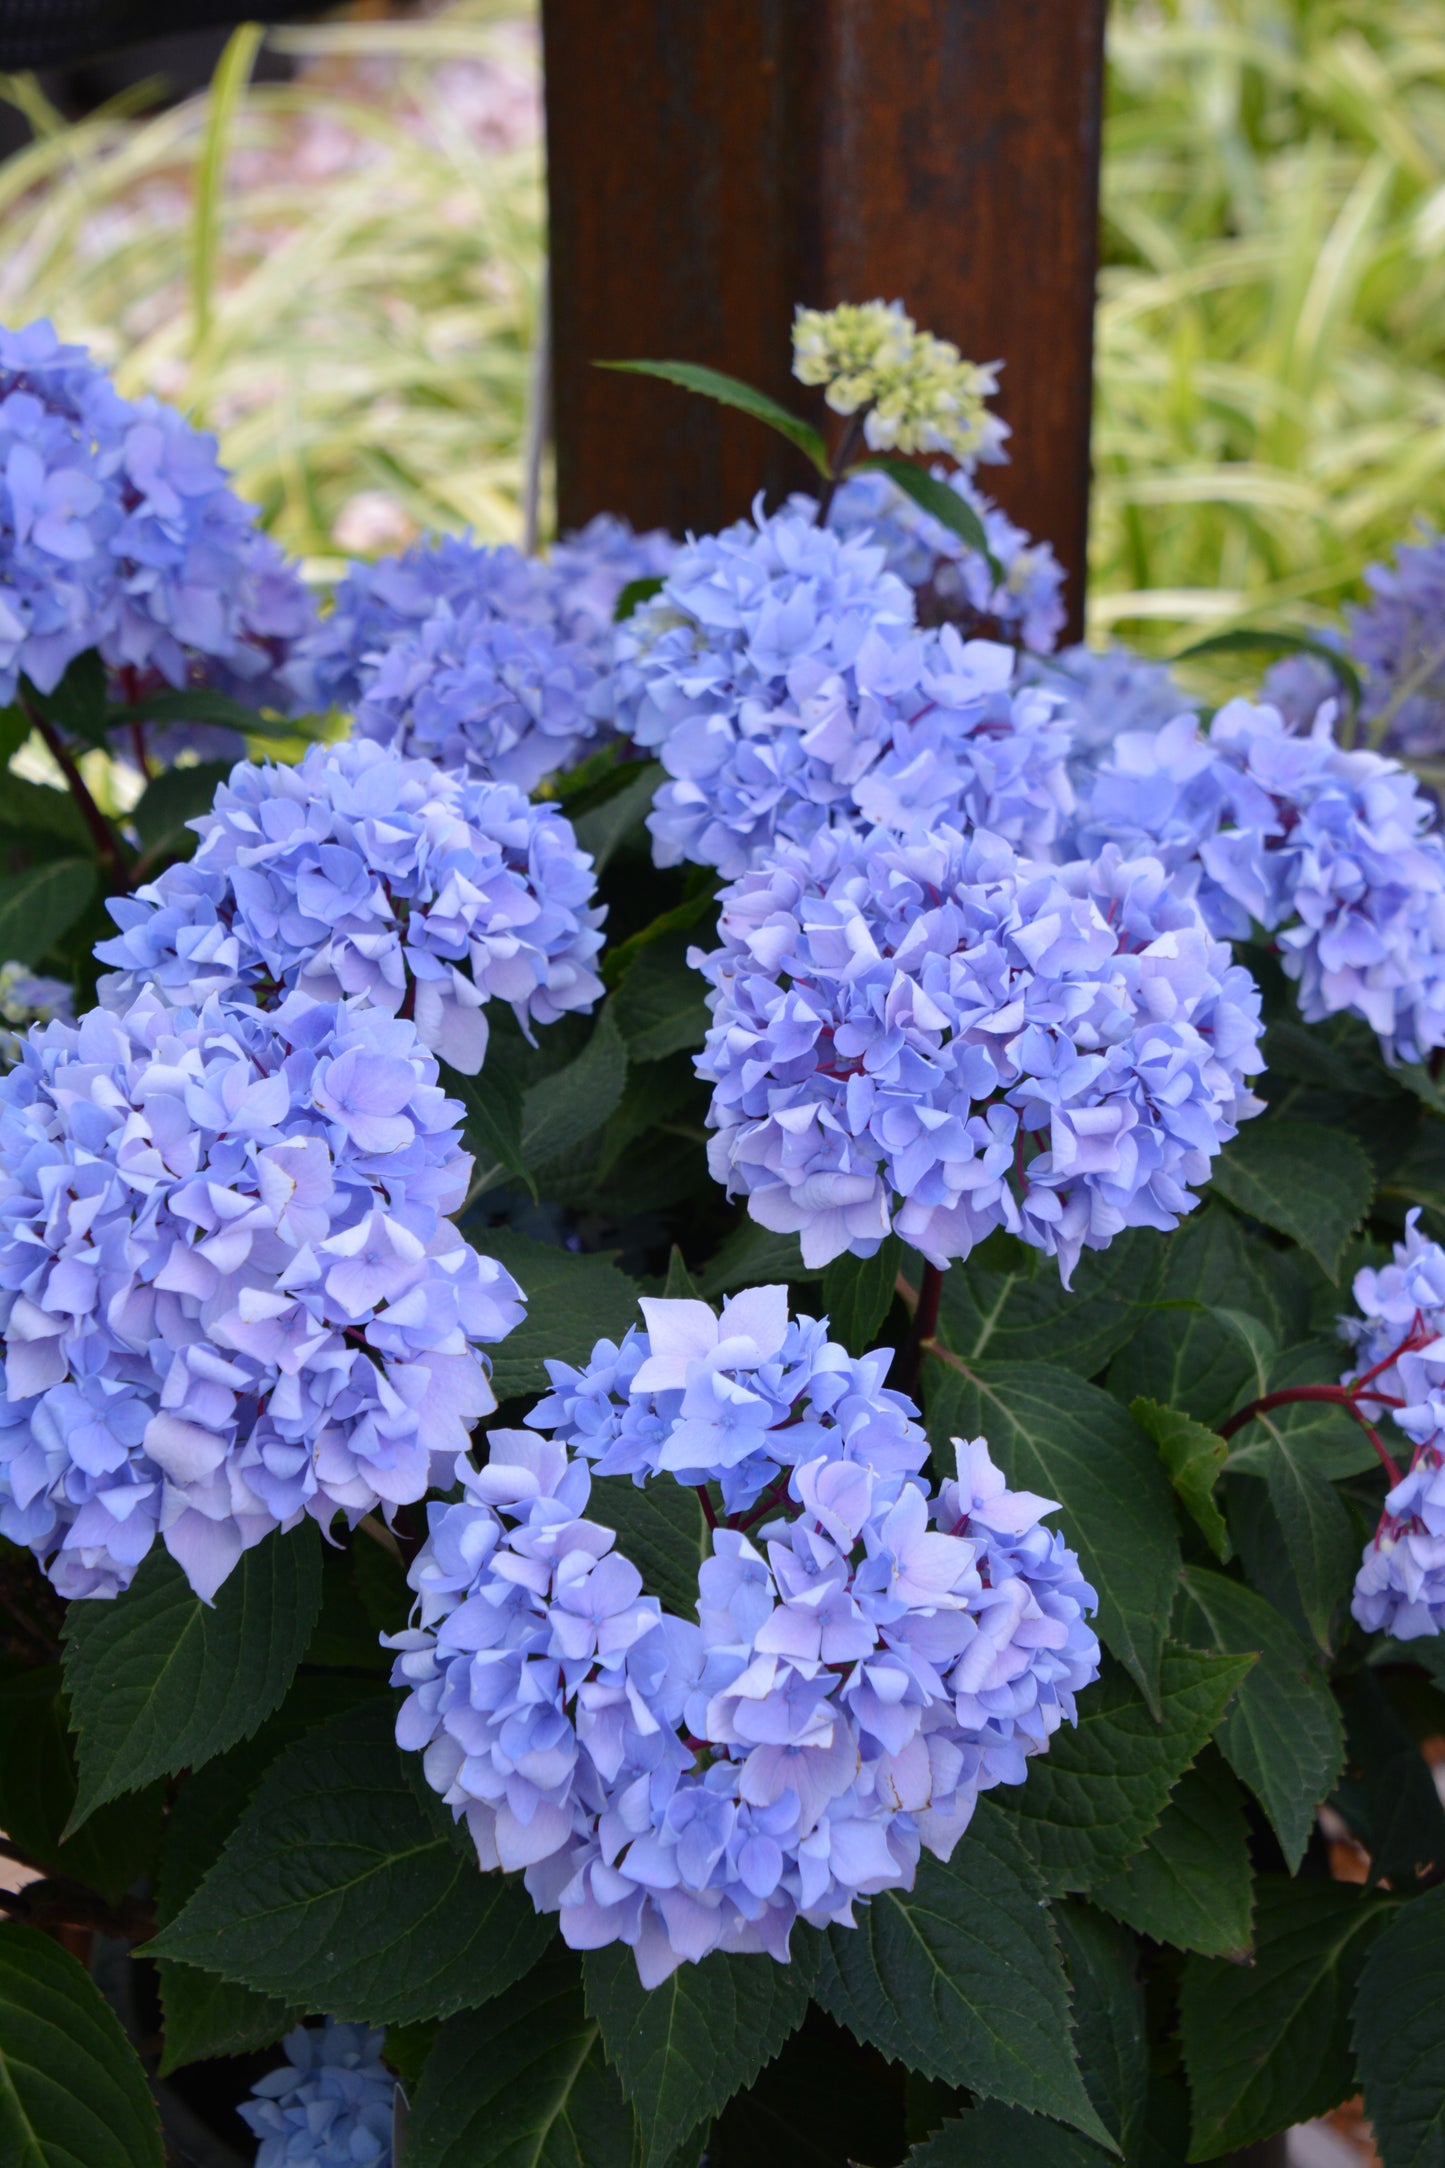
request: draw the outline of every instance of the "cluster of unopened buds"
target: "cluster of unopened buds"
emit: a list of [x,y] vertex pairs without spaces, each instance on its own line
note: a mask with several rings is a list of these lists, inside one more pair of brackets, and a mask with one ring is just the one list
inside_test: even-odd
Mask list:
[[[818,1319],[789,1318],[785,1288],[762,1286],[732,1297],[719,1315],[699,1300],[644,1300],[646,1329],[597,1346],[584,1369],[549,1363],[554,1388],[519,1431],[493,1431],[487,1466],[464,1473],[462,1501],[429,1505],[430,1536],[410,1568],[418,1623],[395,1637],[395,1683],[410,1689],[397,1724],[401,1746],[422,1753],[428,1781],[468,1826],[483,1867],[522,1870],[537,1909],[555,1913],[571,1947],[630,1944],[645,1986],[716,1949],[787,1956],[795,1922],[852,1924],[854,1901],[912,1883],[922,1848],[947,1858],[984,1788],[1018,1782],[1099,1668],[1092,1595],[1064,1541],[1042,1524],[1052,1502],[1007,1488],[981,1439],[956,1443],[958,1472],[933,1493],[920,1474],[929,1450],[911,1403],[885,1385],[888,1351],[852,1359]],[[700,1544],[695,1622],[666,1611],[619,1546],[593,1478],[697,1488]]]

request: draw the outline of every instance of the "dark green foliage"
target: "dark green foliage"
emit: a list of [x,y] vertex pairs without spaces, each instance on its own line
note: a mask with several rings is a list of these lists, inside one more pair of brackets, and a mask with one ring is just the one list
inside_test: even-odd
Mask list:
[[1217,1556],[1226,1563],[1231,1552],[1228,1528],[1212,1493],[1229,1457],[1229,1447],[1217,1434],[1182,1412],[1142,1397],[1133,1400],[1130,1411],[1137,1423],[1155,1440],[1159,1455],[1177,1495]]
[[578,1959],[557,1950],[505,1995],[446,2021],[428,2052],[408,2122],[406,2168],[590,2168],[636,2168],[640,2150],[633,2114],[603,2053],[600,2025],[585,2009]]
[[706,983],[687,965],[687,951],[696,945],[697,937],[689,930],[670,933],[638,954],[615,996],[615,1018],[630,1061],[646,1064],[675,1052],[700,1048],[708,1025],[708,1013],[703,998]]
[[85,911],[95,893],[97,884],[94,867],[84,858],[67,857],[52,860],[0,882],[0,957],[37,965]]
[[1353,2043],[1366,2111],[1388,2168],[1440,2168],[1445,2161],[1445,1885],[1401,1909],[1373,1939],[1362,1972],[1353,2023]]
[[1212,1747],[1181,1777],[1152,1832],[1119,1872],[1090,1886],[1090,1899],[1151,1940],[1207,1955],[1242,1958],[1250,1947],[1252,1895],[1248,1824],[1241,1786]]
[[1389,1879],[1395,1889],[1408,1889],[1416,1879],[1437,1880],[1445,1873],[1445,1813],[1430,1769],[1411,1730],[1393,1705],[1386,1683],[1379,1674],[1364,1669],[1350,1678],[1341,1698],[1346,1727],[1345,1773],[1332,1801],[1370,1855],[1372,1876]]
[[827,1267],[823,1278],[822,1309],[829,1321],[831,1335],[853,1353],[860,1354],[871,1348],[893,1302],[903,1247],[896,1237],[888,1237],[871,1259],[858,1259],[846,1253]]
[[1070,2030],[1068,1985],[1040,1877],[1004,1808],[985,1800],[946,1865],[924,1857],[912,1892],[888,1892],[872,1900],[857,1930],[831,1928],[821,1951],[815,1994],[825,2009],[858,2038],[929,2076],[1055,2117],[1099,2139],[1107,2136],[1080,2080]]
[[1134,1677],[1151,1708],[1159,1708],[1159,1668],[1180,1559],[1171,1488],[1151,1441],[1114,1397],[1070,1373],[1039,1363],[981,1365],[969,1374],[931,1364],[926,1382],[928,1426],[938,1456],[947,1464],[946,1439],[986,1434],[994,1458],[1013,1486],[1062,1501],[1059,1524],[1077,1550],[1086,1576],[1098,1594],[1100,1636]]
[[69,1835],[76,1804],[77,1777],[67,1704],[58,1667],[45,1667],[0,1680],[0,1828],[27,1859],[53,1874],[72,1877],[116,1903],[153,1860],[161,1834],[163,1802],[158,1784],[101,1808]]
[[996,1797],[1008,1807],[1052,1894],[1092,1889],[1138,1852],[1158,1822],[1174,1785],[1214,1732],[1252,1664],[1247,1656],[1211,1656],[1172,1646],[1165,1651],[1160,1680],[1160,1717],[1157,1722],[1124,1670],[1106,1660],[1103,1677],[1080,1702],[1078,1727],[1059,1730],[1046,1756],[1035,1759],[1023,1786],[1001,1788]]
[[160,2128],[143,2069],[112,2011],[77,1960],[49,1938],[23,1925],[0,1924],[0,2158],[7,2168],[162,2168],[163,2152]]
[[1075,2038],[1082,2075],[1092,2103],[1126,2160],[1133,2155],[1145,2114],[1149,2074],[1146,2003],[1134,1937],[1090,1905],[1075,1901],[1056,1906],[1054,1915],[1072,1989]]
[[1193,2106],[1190,2161],[1206,2160],[1329,2110],[1356,2088],[1348,2032],[1355,1985],[1371,1940],[1390,1913],[1390,1904],[1348,1885],[1265,1876],[1257,1886],[1253,1961],[1248,1965],[1194,1956],[1185,1965],[1180,2000],[1180,2033]]
[[968,1259],[949,1269],[944,1285],[940,1327],[947,1345],[970,1363],[1039,1360],[1093,1377],[1145,1320],[1162,1280],[1167,1247],[1152,1230],[1129,1230],[1101,1252],[1086,1251],[1078,1263],[1069,1292],[1063,1289],[1055,1264],[1010,1237],[993,1237]]
[[551,1939],[551,1923],[538,1918],[517,1879],[480,1875],[469,1842],[434,1796],[414,1781],[393,1743],[391,1707],[379,1701],[338,1717],[286,1750],[262,1781],[217,1863],[153,1948],[271,1996],[367,2023],[404,2022],[476,2006],[512,1985]]
[[1278,1118],[1246,1126],[1221,1155],[1213,1174],[1213,1186],[1237,1208],[1300,1243],[1333,1280],[1344,1245],[1370,1207],[1374,1184],[1369,1159],[1349,1134],[1313,1123]]
[[1226,1759],[1264,1807],[1292,1869],[1298,1865],[1313,1826],[1316,1805],[1332,1788],[1343,1758],[1343,1734],[1337,1710],[1313,1653],[1266,1600],[1241,1584],[1209,1570],[1186,1569],[1179,1617],[1182,1637],[1194,1645],[1257,1657],[1217,1735]]
[[287,1693],[322,1604],[319,1541],[312,1522],[286,1536],[275,1538],[248,1551],[208,1607],[193,1594],[181,1570],[158,1545],[143,1564],[123,1603],[75,1603],[67,1616],[65,1671],[81,1785],[72,1820],[77,1827],[102,1802],[187,1767],[198,1767],[257,1728]]
[[499,1228],[488,1232],[487,1249],[508,1267],[528,1294],[527,1316],[506,1338],[493,1355],[493,1387],[500,1401],[520,1395],[536,1396],[547,1389],[546,1358],[583,1365],[599,1338],[619,1340],[631,1324],[642,1325],[637,1305],[638,1288],[606,1256],[585,1256]]
[[668,1476],[638,1488],[628,1476],[593,1478],[588,1517],[616,1531],[619,1549],[639,1568],[648,1587],[661,1596],[665,1606],[684,1618],[694,1618],[698,1592],[698,1566],[712,1552],[707,1526],[698,1492]]
[[785,1967],[715,1954],[696,1966],[682,1965],[652,1993],[642,1990],[631,1951],[619,1944],[589,1953],[584,1962],[586,2010],[600,2028],[603,2049],[635,2111],[645,2164],[664,2164],[696,2125],[711,2118],[770,2061],[801,2022],[807,2006],[810,1977],[811,1938],[798,1929],[793,1963]]
[[1242,1404],[1255,1368],[1250,1353],[1235,1331],[1214,1313],[1213,1306],[1225,1306],[1266,1318],[1272,1314],[1239,1223],[1219,1205],[1191,1217],[1167,1245],[1158,1308],[1131,1334],[1110,1366],[1110,1390],[1126,1404],[1140,1396],[1183,1411],[1205,1425],[1217,1425]]

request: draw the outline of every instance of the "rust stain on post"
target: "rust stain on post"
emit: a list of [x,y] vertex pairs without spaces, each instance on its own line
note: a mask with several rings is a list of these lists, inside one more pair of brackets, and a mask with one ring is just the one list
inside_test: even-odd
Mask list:
[[1011,464],[983,477],[1012,515],[1053,544],[1068,570],[1075,623],[1081,610],[1086,520],[1104,0],[693,0],[544,0],[559,503],[564,526],[611,507],[642,523],[707,529],[741,513],[758,485],[775,501],[811,473],[799,456],[759,425],[670,388],[617,377],[590,366],[599,358],[685,358],[721,367],[806,410],[816,400],[789,377],[791,306],[900,297],[923,326],[954,339],[972,359],[1005,359],[999,408],[1014,428]]

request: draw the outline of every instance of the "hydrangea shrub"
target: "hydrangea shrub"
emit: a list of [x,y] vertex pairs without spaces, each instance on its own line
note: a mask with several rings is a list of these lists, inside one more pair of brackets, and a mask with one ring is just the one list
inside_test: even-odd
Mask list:
[[1435,2160],[1445,2084],[1440,1977],[1445,1697],[1445,846],[1431,789],[1442,587],[1438,543],[1410,541],[1345,626],[1295,647],[1215,714],[1163,663],[1066,648],[1061,567],[979,485],[1007,435],[987,408],[994,375],[882,302],[797,316],[795,347],[815,483],[713,535],[640,534],[609,514],[539,557],[439,537],[310,594],[231,492],[209,441],[37,325],[0,335],[0,724],[10,768],[0,843],[0,1842],[23,1887],[0,1895],[0,2046],[47,2158],[72,2158],[75,2103],[110,2100],[106,2168],[161,2167],[210,2140],[267,2168],[735,2168],[742,2162],[1146,2168],[1227,2157],[1362,2090],[1385,2168]]

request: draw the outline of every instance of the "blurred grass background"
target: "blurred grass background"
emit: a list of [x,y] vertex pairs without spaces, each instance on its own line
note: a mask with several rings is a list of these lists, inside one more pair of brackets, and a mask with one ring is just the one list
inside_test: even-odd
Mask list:
[[[469,523],[487,539],[515,539],[544,238],[536,28],[519,0],[463,0],[428,19],[347,21],[269,33],[302,67],[290,84],[250,84],[244,45],[205,96],[147,117],[143,91],[67,126],[23,79],[7,84],[37,135],[0,168],[0,319],[46,314],[115,363],[123,390],[155,389],[218,428],[229,462],[280,538],[322,574],[347,553],[395,547],[420,529]],[[1417,522],[1445,515],[1445,16],[1437,0],[1113,0],[1098,346],[1091,630],[1163,650],[1234,623],[1320,620]]]

